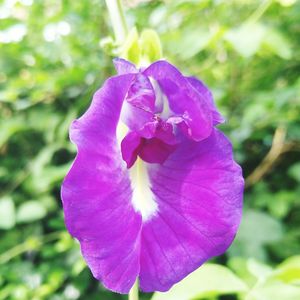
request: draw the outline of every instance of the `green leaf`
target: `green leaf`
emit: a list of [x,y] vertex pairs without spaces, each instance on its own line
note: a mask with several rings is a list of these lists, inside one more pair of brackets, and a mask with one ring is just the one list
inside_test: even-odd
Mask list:
[[248,286],[252,286],[256,283],[257,279],[258,278],[253,275],[253,271],[252,274],[249,270],[249,267],[248,260],[244,258],[240,257],[233,257],[228,260],[228,265],[235,273],[240,278],[245,282],[246,282]]
[[282,6],[286,7],[294,5],[297,1],[298,0],[277,0],[277,2],[279,2]]
[[280,222],[265,213],[252,210],[247,210],[244,214],[237,236],[233,244],[229,250],[230,255],[234,256],[251,257],[260,259],[264,260],[266,255],[264,247],[267,244],[275,242],[280,240],[283,236],[283,228]]
[[273,29],[268,29],[268,31],[263,42],[264,45],[268,48],[274,53],[280,57],[284,59],[289,59],[293,56],[292,55],[291,45],[289,41],[283,34],[276,30],[272,28]]
[[15,206],[13,200],[9,197],[5,197],[0,200],[0,229],[10,229],[14,227],[15,223]]
[[249,293],[246,298],[248,300],[270,300],[268,299],[277,300],[299,300],[300,298],[300,287],[298,287],[291,285],[286,284],[279,281],[269,281],[259,286],[258,286]]
[[33,201],[28,201],[23,204],[18,208],[17,213],[17,222],[20,223],[26,223],[35,221],[43,218],[46,214],[46,210],[44,206],[38,201],[35,201],[31,200]]
[[196,298],[203,299],[204,297],[221,295],[243,293],[247,291],[247,287],[245,283],[241,280],[231,271],[227,268],[221,265],[213,264],[208,263],[204,265],[177,284],[169,291],[165,293],[158,292],[153,295],[152,300],[188,300]]
[[150,63],[153,62],[162,58],[162,49],[159,36],[158,35],[154,30],[151,29],[147,29],[142,31],[140,38],[140,47],[142,54],[142,59]]
[[1,120],[0,125],[0,147],[1,147],[16,133],[20,131],[25,130],[29,127],[28,126],[27,124],[24,124],[24,120],[21,119],[23,118],[17,117],[10,119],[5,119]]
[[265,36],[266,31],[264,25],[257,23],[245,23],[239,28],[230,30],[225,36],[225,38],[233,47],[238,53],[244,57],[250,57],[254,55],[260,48],[262,42]]
[[[242,278],[246,280],[248,284],[251,288],[243,299],[252,300],[270,300],[268,299],[276,300],[282,299],[295,300],[299,298],[300,286],[296,287],[291,284],[295,285],[300,283],[300,256],[296,256],[285,261],[275,269],[273,269],[269,266],[253,259],[244,260],[240,258],[235,258],[230,260],[230,266],[234,268]],[[248,276],[252,274],[252,277]]]
[[293,167],[290,167],[288,171],[288,175],[297,181],[300,182],[300,163],[296,163],[291,166]]
[[269,194],[269,198],[268,207],[270,211],[274,216],[278,218],[282,218],[286,216],[289,213],[293,206],[297,198],[298,197],[296,192],[292,191],[283,191],[285,190],[278,192],[274,195]]
[[182,39],[181,43],[178,43],[178,37],[176,37],[176,41],[174,43],[174,52],[175,52],[183,59],[189,59],[193,57],[201,51],[206,48],[206,46],[210,43],[213,38],[215,34],[208,29],[209,28],[205,29],[206,28],[194,30],[193,28],[188,28],[181,38]]
[[254,259],[248,259],[247,262],[247,268],[251,274],[257,278],[258,279],[263,279],[269,276],[272,272],[272,268],[267,265],[260,262]]
[[287,259],[275,269],[274,276],[276,278],[281,280],[286,283],[296,284],[300,284],[300,255],[296,256],[294,256]]

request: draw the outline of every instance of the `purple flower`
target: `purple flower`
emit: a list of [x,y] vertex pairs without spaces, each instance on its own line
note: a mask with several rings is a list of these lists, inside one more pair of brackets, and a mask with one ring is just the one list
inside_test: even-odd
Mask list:
[[83,255],[94,276],[109,289],[121,293],[128,293],[138,276],[141,289],[146,292],[167,290],[212,257],[223,253],[232,242],[240,222],[242,210],[243,180],[241,169],[233,160],[232,147],[228,139],[214,126],[224,121],[214,105],[211,93],[203,83],[195,78],[183,76],[176,68],[166,61],[158,61],[141,70],[137,70],[133,64],[121,59],[115,59],[115,65],[119,75],[109,78],[95,94],[91,106],[83,116],[73,122],[70,131],[71,140],[78,146],[78,154],[62,186],[62,195],[66,224],[69,231],[80,242]]

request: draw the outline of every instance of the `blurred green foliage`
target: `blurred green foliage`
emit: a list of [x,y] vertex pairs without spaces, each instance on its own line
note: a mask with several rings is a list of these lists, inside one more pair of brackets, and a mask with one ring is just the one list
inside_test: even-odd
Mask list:
[[[299,300],[300,278],[299,258],[300,248],[300,66],[300,2],[293,0],[262,1],[252,0],[168,0],[164,1],[125,1],[131,4],[126,13],[129,24],[140,32],[147,27],[158,31],[163,47],[163,55],[187,74],[196,75],[211,87],[218,107],[228,121],[222,128],[233,141],[236,159],[242,164],[246,181],[244,218],[235,242],[225,256],[215,259],[214,263],[200,269],[169,292],[171,297],[155,294],[153,299],[173,299],[181,293],[187,297],[215,299],[221,295],[222,299],[275,299]],[[126,299],[126,297],[106,291],[91,275],[80,255],[78,244],[66,233],[60,201],[60,184],[75,155],[75,149],[68,139],[68,127],[71,121],[82,113],[88,106],[93,92],[100,86],[104,79],[114,73],[110,57],[115,50],[111,26],[103,1],[39,0],[0,0],[0,267],[0,300]],[[151,295],[142,294],[141,299],[150,299]]]

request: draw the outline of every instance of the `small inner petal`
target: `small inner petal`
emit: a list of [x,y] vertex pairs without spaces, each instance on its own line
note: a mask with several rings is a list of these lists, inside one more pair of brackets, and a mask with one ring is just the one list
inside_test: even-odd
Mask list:
[[144,163],[139,157],[131,169],[129,173],[131,181],[133,192],[132,201],[134,209],[142,215],[143,222],[146,222],[154,216],[158,210],[158,206],[155,200],[154,201],[154,196],[151,189],[151,184],[149,179],[145,161]]
[[155,94],[155,112],[159,114],[160,118],[161,118],[165,120],[169,118],[172,113],[172,112],[169,105],[169,101],[167,97],[162,90],[157,81],[152,78],[150,78],[151,83],[153,87]]

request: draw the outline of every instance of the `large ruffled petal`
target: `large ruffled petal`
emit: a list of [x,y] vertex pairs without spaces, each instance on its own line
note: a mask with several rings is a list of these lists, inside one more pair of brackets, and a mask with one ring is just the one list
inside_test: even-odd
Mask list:
[[66,224],[70,233],[79,240],[83,255],[93,274],[97,279],[101,280],[104,285],[111,290],[123,293],[128,293],[139,273],[140,234],[142,220],[140,214],[135,212],[131,202],[132,190],[125,162],[122,159],[116,136],[116,130],[123,101],[135,75],[130,74],[113,77],[107,80],[102,88],[95,94],[91,105],[87,112],[79,119],[74,121],[71,127],[70,134],[71,140],[77,145],[78,153],[74,163],[64,181],[62,188],[62,197]]
[[222,116],[218,111],[215,105],[212,94],[205,84],[201,81],[194,77],[186,77],[192,86],[196,89],[200,96],[207,104],[212,113],[213,117],[213,124],[216,125],[220,123],[223,123],[225,120]]
[[210,137],[200,142],[187,141],[179,146],[162,165],[156,164],[148,164],[148,168],[151,187],[158,209],[154,217],[143,224],[141,243],[141,258],[140,283],[141,289],[147,292],[156,290],[165,291],[196,269],[208,259],[224,252],[232,242],[240,222],[242,210],[243,180],[241,169],[233,160],[231,144],[221,132],[214,130]]

